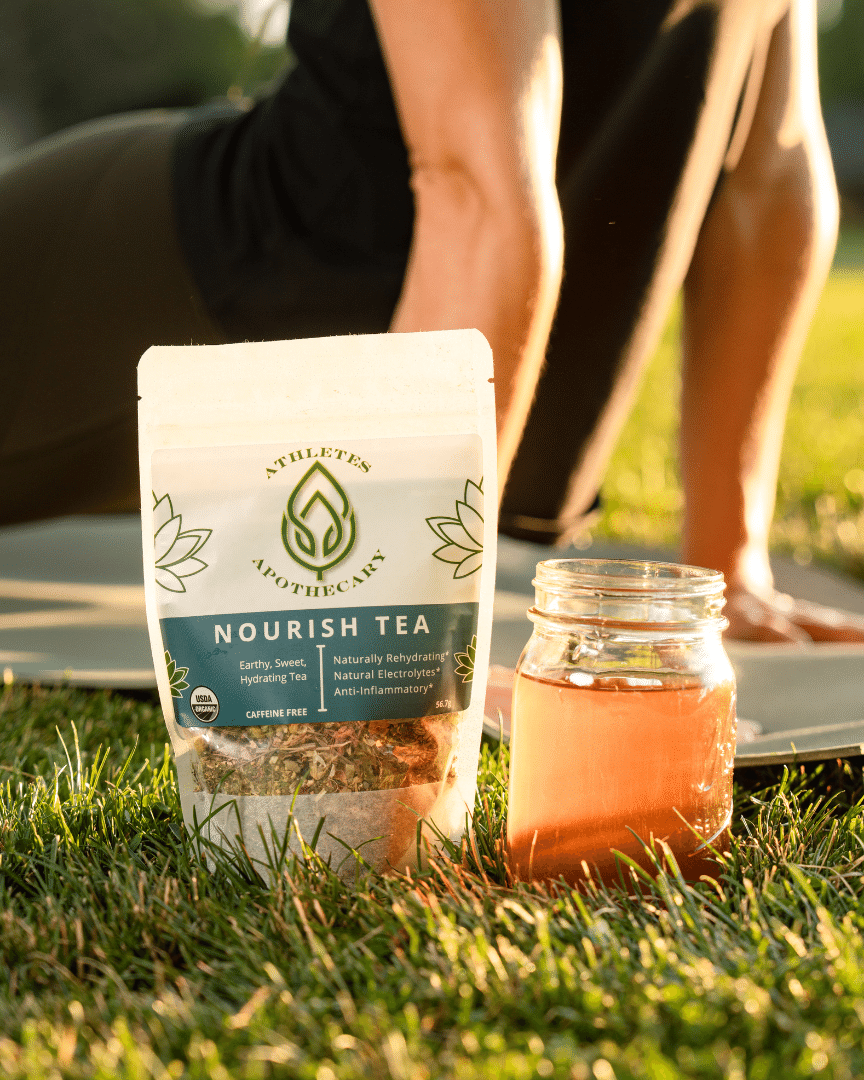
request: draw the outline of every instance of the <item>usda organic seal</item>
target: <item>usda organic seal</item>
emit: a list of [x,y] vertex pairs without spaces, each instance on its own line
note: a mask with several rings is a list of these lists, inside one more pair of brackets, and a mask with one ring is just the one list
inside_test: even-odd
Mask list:
[[198,720],[203,723],[211,723],[215,721],[219,713],[219,702],[215,693],[209,688],[205,686],[200,686],[192,690],[190,697],[190,706],[193,713]]

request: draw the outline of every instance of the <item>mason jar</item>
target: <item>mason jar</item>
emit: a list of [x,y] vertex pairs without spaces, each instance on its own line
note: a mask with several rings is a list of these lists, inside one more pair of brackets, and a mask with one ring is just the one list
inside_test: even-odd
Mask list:
[[736,731],[734,675],[721,641],[724,581],[721,573],[696,567],[652,562],[574,559],[545,561],[537,565],[535,605],[527,612],[535,627],[516,669],[512,706],[508,846],[511,869],[520,880],[566,879],[572,885],[593,874],[608,882],[629,882],[629,873],[616,850],[650,871],[655,867],[646,847],[663,862],[662,841],[668,844],[686,880],[697,880],[702,874],[717,875],[719,868],[714,852],[727,850],[732,808],[732,778]]

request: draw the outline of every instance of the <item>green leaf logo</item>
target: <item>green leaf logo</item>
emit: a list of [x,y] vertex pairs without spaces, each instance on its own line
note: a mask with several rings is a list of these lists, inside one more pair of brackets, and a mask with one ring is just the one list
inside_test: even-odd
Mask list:
[[209,565],[196,555],[211,536],[212,529],[194,529],[183,531],[181,515],[174,512],[170,496],[166,494],[160,498],[153,492],[154,539],[156,574],[156,582],[166,590],[178,593],[187,592],[183,579],[199,573]]
[[483,500],[482,477],[479,484],[466,480],[463,500],[456,501],[456,517],[430,517],[426,519],[428,525],[444,543],[432,553],[440,561],[455,564],[454,579],[464,578],[476,572],[482,566],[483,546]]
[[170,688],[172,697],[181,699],[183,690],[188,689],[189,684],[185,680],[188,673],[188,667],[178,667],[168,651],[166,650],[164,654]]
[[458,662],[454,673],[461,676],[463,684],[472,682],[475,666],[476,644],[476,635],[474,635],[465,652],[454,652],[454,659]]
[[282,522],[282,539],[287,552],[295,562],[316,574],[317,580],[321,581],[325,572],[344,560],[353,547],[356,536],[355,514],[346,493],[332,475],[321,463],[316,461],[298,482],[290,495]]

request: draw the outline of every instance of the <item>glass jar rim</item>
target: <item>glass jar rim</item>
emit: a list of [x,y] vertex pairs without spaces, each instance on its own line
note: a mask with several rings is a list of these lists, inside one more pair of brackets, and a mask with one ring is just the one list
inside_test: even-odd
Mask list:
[[667,599],[719,595],[726,589],[722,572],[692,565],[644,560],[572,558],[540,561],[537,565],[535,577],[532,584],[537,587],[581,594],[589,593],[623,597],[650,596],[655,599]]

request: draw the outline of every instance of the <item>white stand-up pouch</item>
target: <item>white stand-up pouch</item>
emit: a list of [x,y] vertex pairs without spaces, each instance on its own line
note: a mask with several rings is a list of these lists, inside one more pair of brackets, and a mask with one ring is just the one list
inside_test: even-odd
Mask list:
[[189,347],[152,347],[139,362],[139,435],[147,615],[160,696],[173,747],[185,823],[212,842],[244,849],[262,864],[286,836],[294,853],[310,845],[346,879],[364,863],[378,869],[404,869],[440,834],[458,840],[473,807],[491,629],[497,514],[492,352],[477,330]]

